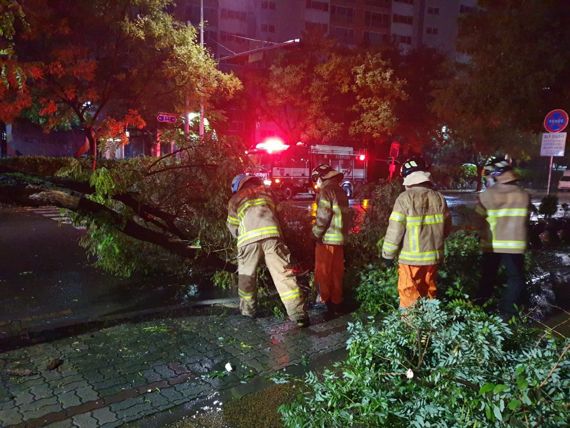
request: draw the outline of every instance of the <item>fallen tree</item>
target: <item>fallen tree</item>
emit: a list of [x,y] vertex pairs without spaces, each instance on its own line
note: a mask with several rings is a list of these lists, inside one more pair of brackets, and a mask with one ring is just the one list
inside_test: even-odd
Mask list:
[[[227,143],[209,141],[202,146],[191,146],[178,152],[158,159],[151,158],[104,162],[95,172],[91,172],[87,160],[67,159],[65,166],[54,175],[40,175],[31,171],[25,159],[9,160],[0,164],[0,202],[29,206],[52,205],[71,211],[74,222],[87,226],[87,236],[83,241],[84,246],[97,257],[100,267],[127,276],[145,263],[128,262],[120,258],[112,259],[126,247],[135,247],[141,243],[157,247],[148,255],[142,250],[138,256],[147,263],[149,256],[154,258],[158,249],[162,259],[175,255],[183,265],[192,260],[206,261],[213,267],[221,267],[232,258],[233,244],[225,229],[226,205],[229,195],[229,182],[242,163]],[[132,267],[126,270],[117,266],[124,263]],[[128,239],[127,245],[118,241]]]

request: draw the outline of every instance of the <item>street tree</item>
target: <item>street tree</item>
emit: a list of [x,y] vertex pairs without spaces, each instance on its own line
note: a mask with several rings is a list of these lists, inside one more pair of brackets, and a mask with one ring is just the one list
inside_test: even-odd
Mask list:
[[270,56],[271,66],[258,68],[256,75],[245,81],[246,92],[259,117],[274,122],[289,142],[331,143],[351,141],[366,144],[393,129],[396,123],[394,110],[396,102],[406,97],[403,87],[404,82],[396,76],[388,64],[379,54],[343,48],[337,45],[333,41],[308,35],[299,46]]
[[454,65],[454,78],[441,81],[435,92],[434,110],[448,127],[452,129],[459,144],[468,147],[481,159],[498,151],[503,151],[520,158],[535,156],[538,150],[536,134],[540,132],[543,117],[550,109],[568,107],[570,92],[566,79],[570,72],[570,57],[564,53],[570,49],[570,3],[563,0],[531,0],[522,2],[513,0],[480,0],[478,9],[461,18],[458,49],[464,57]]
[[71,2],[63,0],[19,0],[20,11],[28,24],[27,31],[9,33],[12,39],[12,60],[22,67],[33,67],[35,79],[26,81],[25,93],[30,97],[24,105],[16,97],[13,101],[18,105],[12,112],[31,104],[25,114],[40,124],[48,131],[58,127],[81,127],[89,144],[92,155],[96,157],[97,141],[104,142],[111,138],[124,139],[127,128],[141,128],[153,123],[158,111],[185,112],[187,108],[197,108],[200,101],[208,103],[211,98],[230,95],[240,87],[239,81],[234,77],[219,71],[213,58],[196,43],[196,33],[192,26],[178,22],[167,12],[172,0],[119,0],[111,2],[103,0]]

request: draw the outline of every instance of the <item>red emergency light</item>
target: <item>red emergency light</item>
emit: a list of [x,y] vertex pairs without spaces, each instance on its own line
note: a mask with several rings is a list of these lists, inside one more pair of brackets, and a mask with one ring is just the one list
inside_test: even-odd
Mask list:
[[283,151],[289,148],[290,146],[284,143],[282,139],[278,137],[269,137],[264,140],[256,145],[256,149],[263,150],[270,154]]

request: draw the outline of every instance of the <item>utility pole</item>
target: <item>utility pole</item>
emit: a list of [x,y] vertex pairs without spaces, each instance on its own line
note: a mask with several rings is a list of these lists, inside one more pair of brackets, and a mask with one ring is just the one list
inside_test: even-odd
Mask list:
[[[199,134],[200,142],[203,142],[204,138],[204,127],[205,113],[203,96],[201,96],[200,103],[200,115],[199,130]],[[200,0],[200,46],[203,51],[204,48],[204,0]]]

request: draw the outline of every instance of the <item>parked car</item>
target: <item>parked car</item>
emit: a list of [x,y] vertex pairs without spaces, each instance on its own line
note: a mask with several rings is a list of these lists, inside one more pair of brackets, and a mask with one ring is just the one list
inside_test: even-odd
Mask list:
[[568,170],[563,173],[563,175],[560,179],[558,185],[558,191],[570,191],[570,170]]

